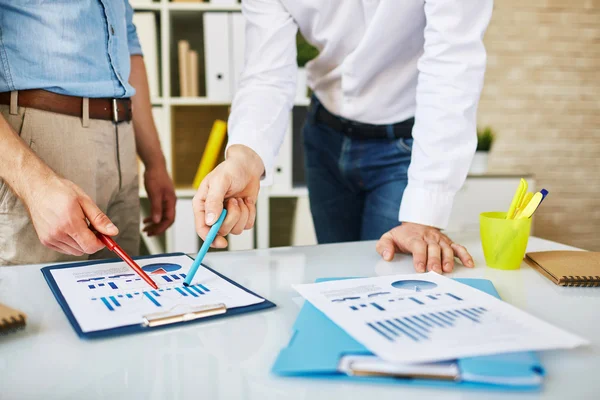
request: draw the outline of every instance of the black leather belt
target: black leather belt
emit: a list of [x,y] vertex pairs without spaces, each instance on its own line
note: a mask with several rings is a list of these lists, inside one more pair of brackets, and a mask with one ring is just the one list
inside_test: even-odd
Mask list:
[[318,108],[314,113],[316,122],[323,123],[334,130],[339,132],[350,138],[362,140],[369,139],[407,139],[412,138],[412,128],[414,124],[414,117],[401,122],[387,125],[377,125],[358,122],[346,119],[333,114],[327,110],[318,102],[313,102],[310,106]]

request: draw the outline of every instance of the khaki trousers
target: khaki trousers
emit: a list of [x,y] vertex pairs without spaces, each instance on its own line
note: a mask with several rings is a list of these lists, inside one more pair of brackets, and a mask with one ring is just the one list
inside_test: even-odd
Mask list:
[[[20,106],[15,114],[9,113],[9,106],[0,105],[0,112],[25,143],[49,166],[59,175],[73,182],[84,190],[120,230],[116,242],[131,255],[137,255],[139,251],[139,199],[135,139],[131,122],[123,122],[116,125],[110,121],[90,119],[83,127],[82,119]],[[27,210],[23,203],[4,182],[0,179],[0,265],[10,265],[107,258],[115,258],[114,254],[105,248],[96,254],[77,257],[56,252],[42,245],[39,240]]]

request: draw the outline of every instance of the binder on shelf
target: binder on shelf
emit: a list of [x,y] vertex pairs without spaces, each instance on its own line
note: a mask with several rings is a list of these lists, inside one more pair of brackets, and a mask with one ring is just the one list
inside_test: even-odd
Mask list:
[[[349,371],[344,371],[343,362],[347,356],[367,356],[372,355],[365,346],[358,342],[309,302],[305,302],[296,320],[292,337],[287,346],[281,350],[272,368],[272,373],[281,376],[329,379],[340,381],[354,381],[358,382],[420,386],[431,386],[441,388],[478,389],[512,391],[536,391],[541,389],[545,372],[535,352],[523,352],[476,357],[471,357],[455,360],[457,374],[454,378],[445,374],[438,379],[430,374],[415,371],[415,365],[403,365],[413,370],[407,375],[373,370],[355,369],[350,365]],[[499,298],[498,294],[491,281],[483,279],[455,279],[460,282]],[[318,282],[332,279],[318,279]]]
[[228,13],[222,12],[205,12],[203,16],[204,42],[205,75],[206,83],[206,92],[207,98],[213,101],[229,101],[231,98],[231,92],[230,69],[231,64],[230,55],[230,39],[229,18]]
[[197,253],[200,247],[199,242],[199,237],[195,229],[195,222],[192,203],[192,199],[182,198],[178,198],[176,204],[176,217],[172,227],[173,248],[169,250],[178,252],[191,253]]
[[202,181],[215,167],[219,158],[227,131],[227,125],[225,121],[219,120],[215,120],[206,145],[193,183],[194,188],[198,189]]
[[189,97],[190,95],[189,90],[190,86],[189,79],[189,65],[188,60],[189,46],[189,42],[181,39],[178,43],[178,55],[179,73],[179,77],[180,97]]
[[291,117],[278,155],[274,166],[273,177],[273,183],[271,191],[278,194],[290,192],[292,189],[292,123]]
[[155,98],[160,96],[159,83],[158,38],[156,24],[156,15],[152,12],[135,12],[133,16],[133,20],[142,49],[144,61],[146,67],[150,94],[151,98]]
[[245,20],[241,12],[229,13],[230,21],[231,34],[230,38],[231,62],[232,69],[231,74],[231,90],[232,96],[235,96],[245,63]]

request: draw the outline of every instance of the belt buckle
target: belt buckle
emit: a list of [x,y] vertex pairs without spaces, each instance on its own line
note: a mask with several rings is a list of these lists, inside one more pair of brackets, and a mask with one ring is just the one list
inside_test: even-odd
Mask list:
[[118,117],[118,105],[117,100],[118,99],[114,98],[112,100],[112,114],[113,118],[112,118],[114,123],[118,123],[119,122]]

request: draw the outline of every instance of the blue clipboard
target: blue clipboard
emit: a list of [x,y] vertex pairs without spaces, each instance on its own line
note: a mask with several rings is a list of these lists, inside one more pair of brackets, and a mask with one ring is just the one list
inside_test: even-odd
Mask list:
[[[350,376],[338,371],[338,365],[341,357],[345,355],[369,355],[373,353],[353,338],[310,303],[306,300],[294,324],[292,336],[287,346],[281,350],[272,368],[272,373],[284,377],[299,377],[332,380],[344,382],[360,382],[384,384],[401,384],[405,385],[465,389],[477,389],[511,391],[537,391],[541,389],[542,378],[545,372],[535,352],[524,352],[465,358],[456,360],[461,373],[500,379],[513,379],[518,382],[520,378],[525,382],[531,382],[531,378],[540,377],[538,384],[507,385],[490,383],[383,377]],[[466,284],[498,298],[500,298],[491,281],[483,279],[456,279],[456,281]],[[334,279],[320,279],[316,282],[331,280]]]
[[[212,320],[276,307],[276,305],[270,301],[244,287],[207,266],[202,263],[202,266],[233,285],[251,294],[264,299],[264,301],[260,303],[243,307],[239,307],[227,309],[225,313],[206,317],[189,321],[183,321],[170,324],[152,327],[148,327],[138,324],[90,332],[83,332],[81,328],[59,288],[51,273],[52,270],[85,266],[116,262],[120,262],[120,259],[108,259],[106,260],[98,260],[44,267],[41,271],[55,297],[78,336],[85,339],[92,339],[109,337],[142,332],[154,331],[180,325],[188,324]],[[169,256],[188,256],[184,253],[170,253],[164,254],[138,257],[134,257],[135,260]]]

